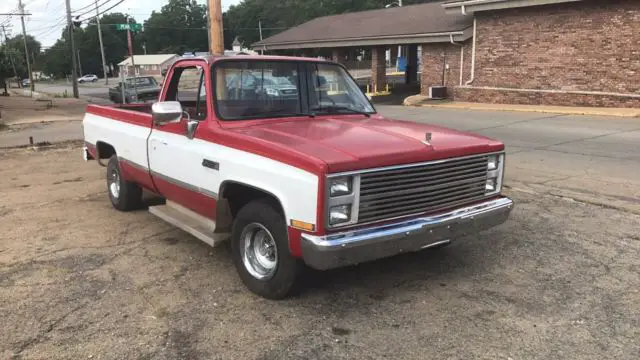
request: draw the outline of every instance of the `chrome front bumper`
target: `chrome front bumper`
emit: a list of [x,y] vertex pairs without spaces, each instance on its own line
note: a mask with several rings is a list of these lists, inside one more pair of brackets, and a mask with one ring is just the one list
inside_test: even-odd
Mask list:
[[455,238],[485,230],[501,224],[507,220],[513,207],[513,201],[506,197],[502,197],[451,211],[446,213],[368,228],[348,231],[322,236],[303,234],[301,243],[304,261],[310,266],[316,269],[323,270],[361,263],[387,257],[406,252],[412,252],[448,243]]

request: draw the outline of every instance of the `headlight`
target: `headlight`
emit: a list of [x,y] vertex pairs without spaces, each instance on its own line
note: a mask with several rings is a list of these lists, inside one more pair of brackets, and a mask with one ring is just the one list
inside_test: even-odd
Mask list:
[[356,224],[358,220],[360,177],[359,173],[354,175],[343,175],[334,177],[328,176],[325,185],[325,194],[326,204],[325,211],[326,227],[333,228]]
[[279,96],[279,93],[277,89],[270,88],[266,88],[266,94],[272,96]]
[[496,170],[498,166],[498,155],[490,155],[488,159],[488,170]]
[[332,225],[349,222],[351,214],[351,204],[347,205],[343,205],[331,207],[329,213],[329,224]]
[[485,188],[487,192],[493,192],[496,190],[497,180],[496,178],[490,178],[486,180],[486,184]]
[[341,178],[330,179],[330,197],[335,197],[347,195],[352,192],[352,177],[343,177]]
[[504,171],[504,154],[500,154],[498,155],[490,155],[488,158],[487,173],[487,177],[485,187],[485,195],[491,195],[500,193],[502,186],[503,177]]

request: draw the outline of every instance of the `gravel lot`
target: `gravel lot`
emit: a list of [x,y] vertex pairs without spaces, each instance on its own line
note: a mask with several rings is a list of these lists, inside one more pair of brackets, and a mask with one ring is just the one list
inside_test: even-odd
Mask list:
[[124,213],[113,210],[107,198],[103,167],[82,161],[79,147],[70,146],[40,152],[26,149],[7,150],[0,152],[0,230],[0,352],[1,359],[451,359],[638,359],[640,355],[640,215],[536,193],[508,191],[517,203],[509,223],[473,238],[463,239],[446,248],[407,255],[345,269],[312,274],[307,291],[298,297],[279,302],[260,299],[246,291],[235,272],[226,247],[213,249],[143,211]]

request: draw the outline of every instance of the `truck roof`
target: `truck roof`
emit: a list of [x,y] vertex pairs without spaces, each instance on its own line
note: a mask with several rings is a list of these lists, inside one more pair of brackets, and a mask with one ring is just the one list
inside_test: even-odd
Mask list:
[[291,61],[321,62],[327,62],[330,60],[324,60],[316,58],[304,57],[285,56],[265,55],[237,55],[231,56],[213,55],[209,54],[207,55],[182,56],[176,61],[195,59],[201,59],[206,61],[209,63],[214,63],[221,60],[226,60],[230,59],[239,60],[268,60]]

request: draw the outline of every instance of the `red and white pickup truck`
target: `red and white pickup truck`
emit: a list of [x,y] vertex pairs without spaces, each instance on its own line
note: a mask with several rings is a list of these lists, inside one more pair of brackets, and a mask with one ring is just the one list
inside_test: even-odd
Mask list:
[[244,284],[255,294],[274,299],[288,296],[303,280],[305,266],[321,270],[345,266],[446,244],[462,235],[473,234],[507,221],[514,202],[501,195],[505,159],[503,143],[485,137],[424,124],[387,119],[379,114],[345,69],[338,64],[306,58],[255,56],[213,57],[180,58],[169,70],[157,103],[88,107],[84,119],[85,159],[96,159],[107,167],[108,194],[114,208],[125,211],[140,208],[143,189],[167,198],[166,205],[152,206],[148,211],[213,246],[230,238],[233,261]]

